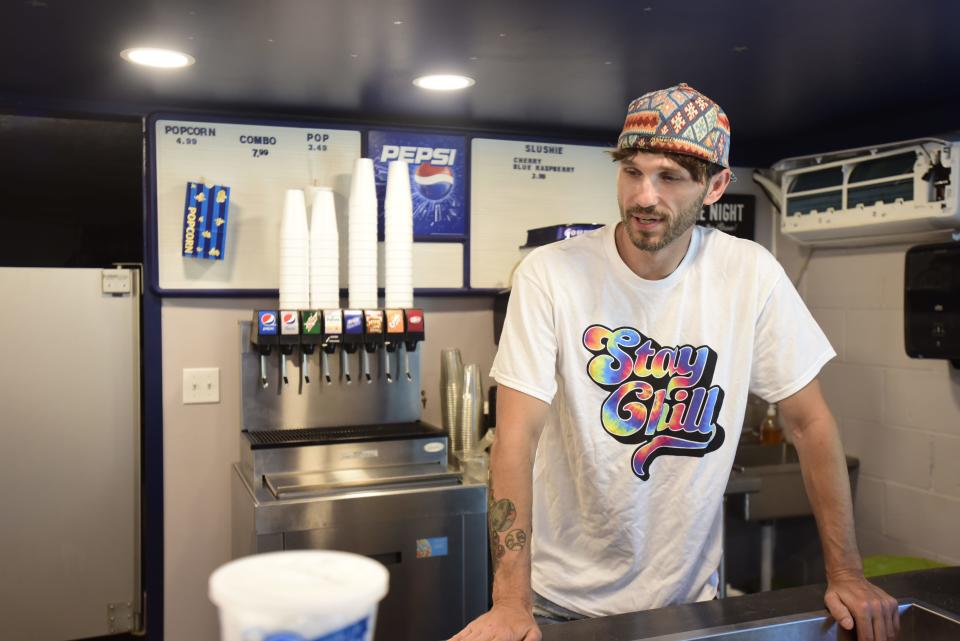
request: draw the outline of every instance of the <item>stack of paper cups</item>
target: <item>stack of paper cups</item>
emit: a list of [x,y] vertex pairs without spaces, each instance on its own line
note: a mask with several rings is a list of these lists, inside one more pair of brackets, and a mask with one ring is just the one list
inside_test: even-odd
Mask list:
[[312,207],[318,193],[330,189],[327,187],[318,186],[314,184],[306,187],[304,190],[306,205],[308,209],[312,211]]
[[309,259],[309,237],[304,194],[302,190],[292,189],[286,191],[284,207],[281,221],[280,238],[280,308],[286,310],[309,309],[310,300]]
[[402,161],[394,161],[389,163],[385,200],[385,308],[413,308],[412,262],[413,234],[413,216],[409,169],[407,163]]
[[310,227],[310,295],[311,309],[332,309],[339,308],[339,240],[333,191],[328,188],[315,188]]
[[373,163],[370,159],[361,158],[356,161],[351,186],[349,205],[348,256],[348,281],[349,307],[353,309],[364,309],[377,308],[377,202]]

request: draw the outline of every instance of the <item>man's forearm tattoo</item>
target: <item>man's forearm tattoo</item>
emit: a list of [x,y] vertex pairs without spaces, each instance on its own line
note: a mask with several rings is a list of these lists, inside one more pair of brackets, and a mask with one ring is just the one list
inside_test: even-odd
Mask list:
[[507,549],[517,551],[521,550],[525,545],[527,538],[526,533],[520,529],[514,529],[508,533],[505,539],[505,544]]
[[[491,555],[495,568],[498,560],[503,557],[507,550],[516,551],[522,550],[527,541],[527,533],[519,528],[510,529],[517,517],[516,507],[510,499],[497,499],[491,490],[489,494],[488,515],[489,534],[491,550]],[[501,540],[501,533],[506,533],[505,537]]]

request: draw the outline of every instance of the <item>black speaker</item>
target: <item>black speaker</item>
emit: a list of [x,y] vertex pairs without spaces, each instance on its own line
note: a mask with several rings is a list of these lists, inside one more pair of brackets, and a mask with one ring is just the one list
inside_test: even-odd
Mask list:
[[946,359],[951,360],[954,366],[960,367],[960,241],[912,247],[906,253],[905,267],[904,320],[906,353],[911,357]]

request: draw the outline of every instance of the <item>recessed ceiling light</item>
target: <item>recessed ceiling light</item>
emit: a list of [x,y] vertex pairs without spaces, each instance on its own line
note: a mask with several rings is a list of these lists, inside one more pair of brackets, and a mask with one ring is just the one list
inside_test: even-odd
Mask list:
[[436,75],[428,75],[419,77],[414,80],[413,84],[420,88],[439,91],[451,91],[463,89],[475,85],[475,80],[466,76],[449,74],[438,74]]
[[120,55],[129,62],[136,64],[158,68],[177,68],[189,66],[195,63],[195,59],[191,56],[185,53],[171,50],[152,48],[132,48],[122,51]]

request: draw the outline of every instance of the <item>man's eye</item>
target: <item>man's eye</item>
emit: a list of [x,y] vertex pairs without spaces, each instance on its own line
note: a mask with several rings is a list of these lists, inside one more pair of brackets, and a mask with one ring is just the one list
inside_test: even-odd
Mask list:
[[673,182],[678,181],[681,179],[677,176],[672,174],[666,174],[662,175],[662,180],[669,182]]

